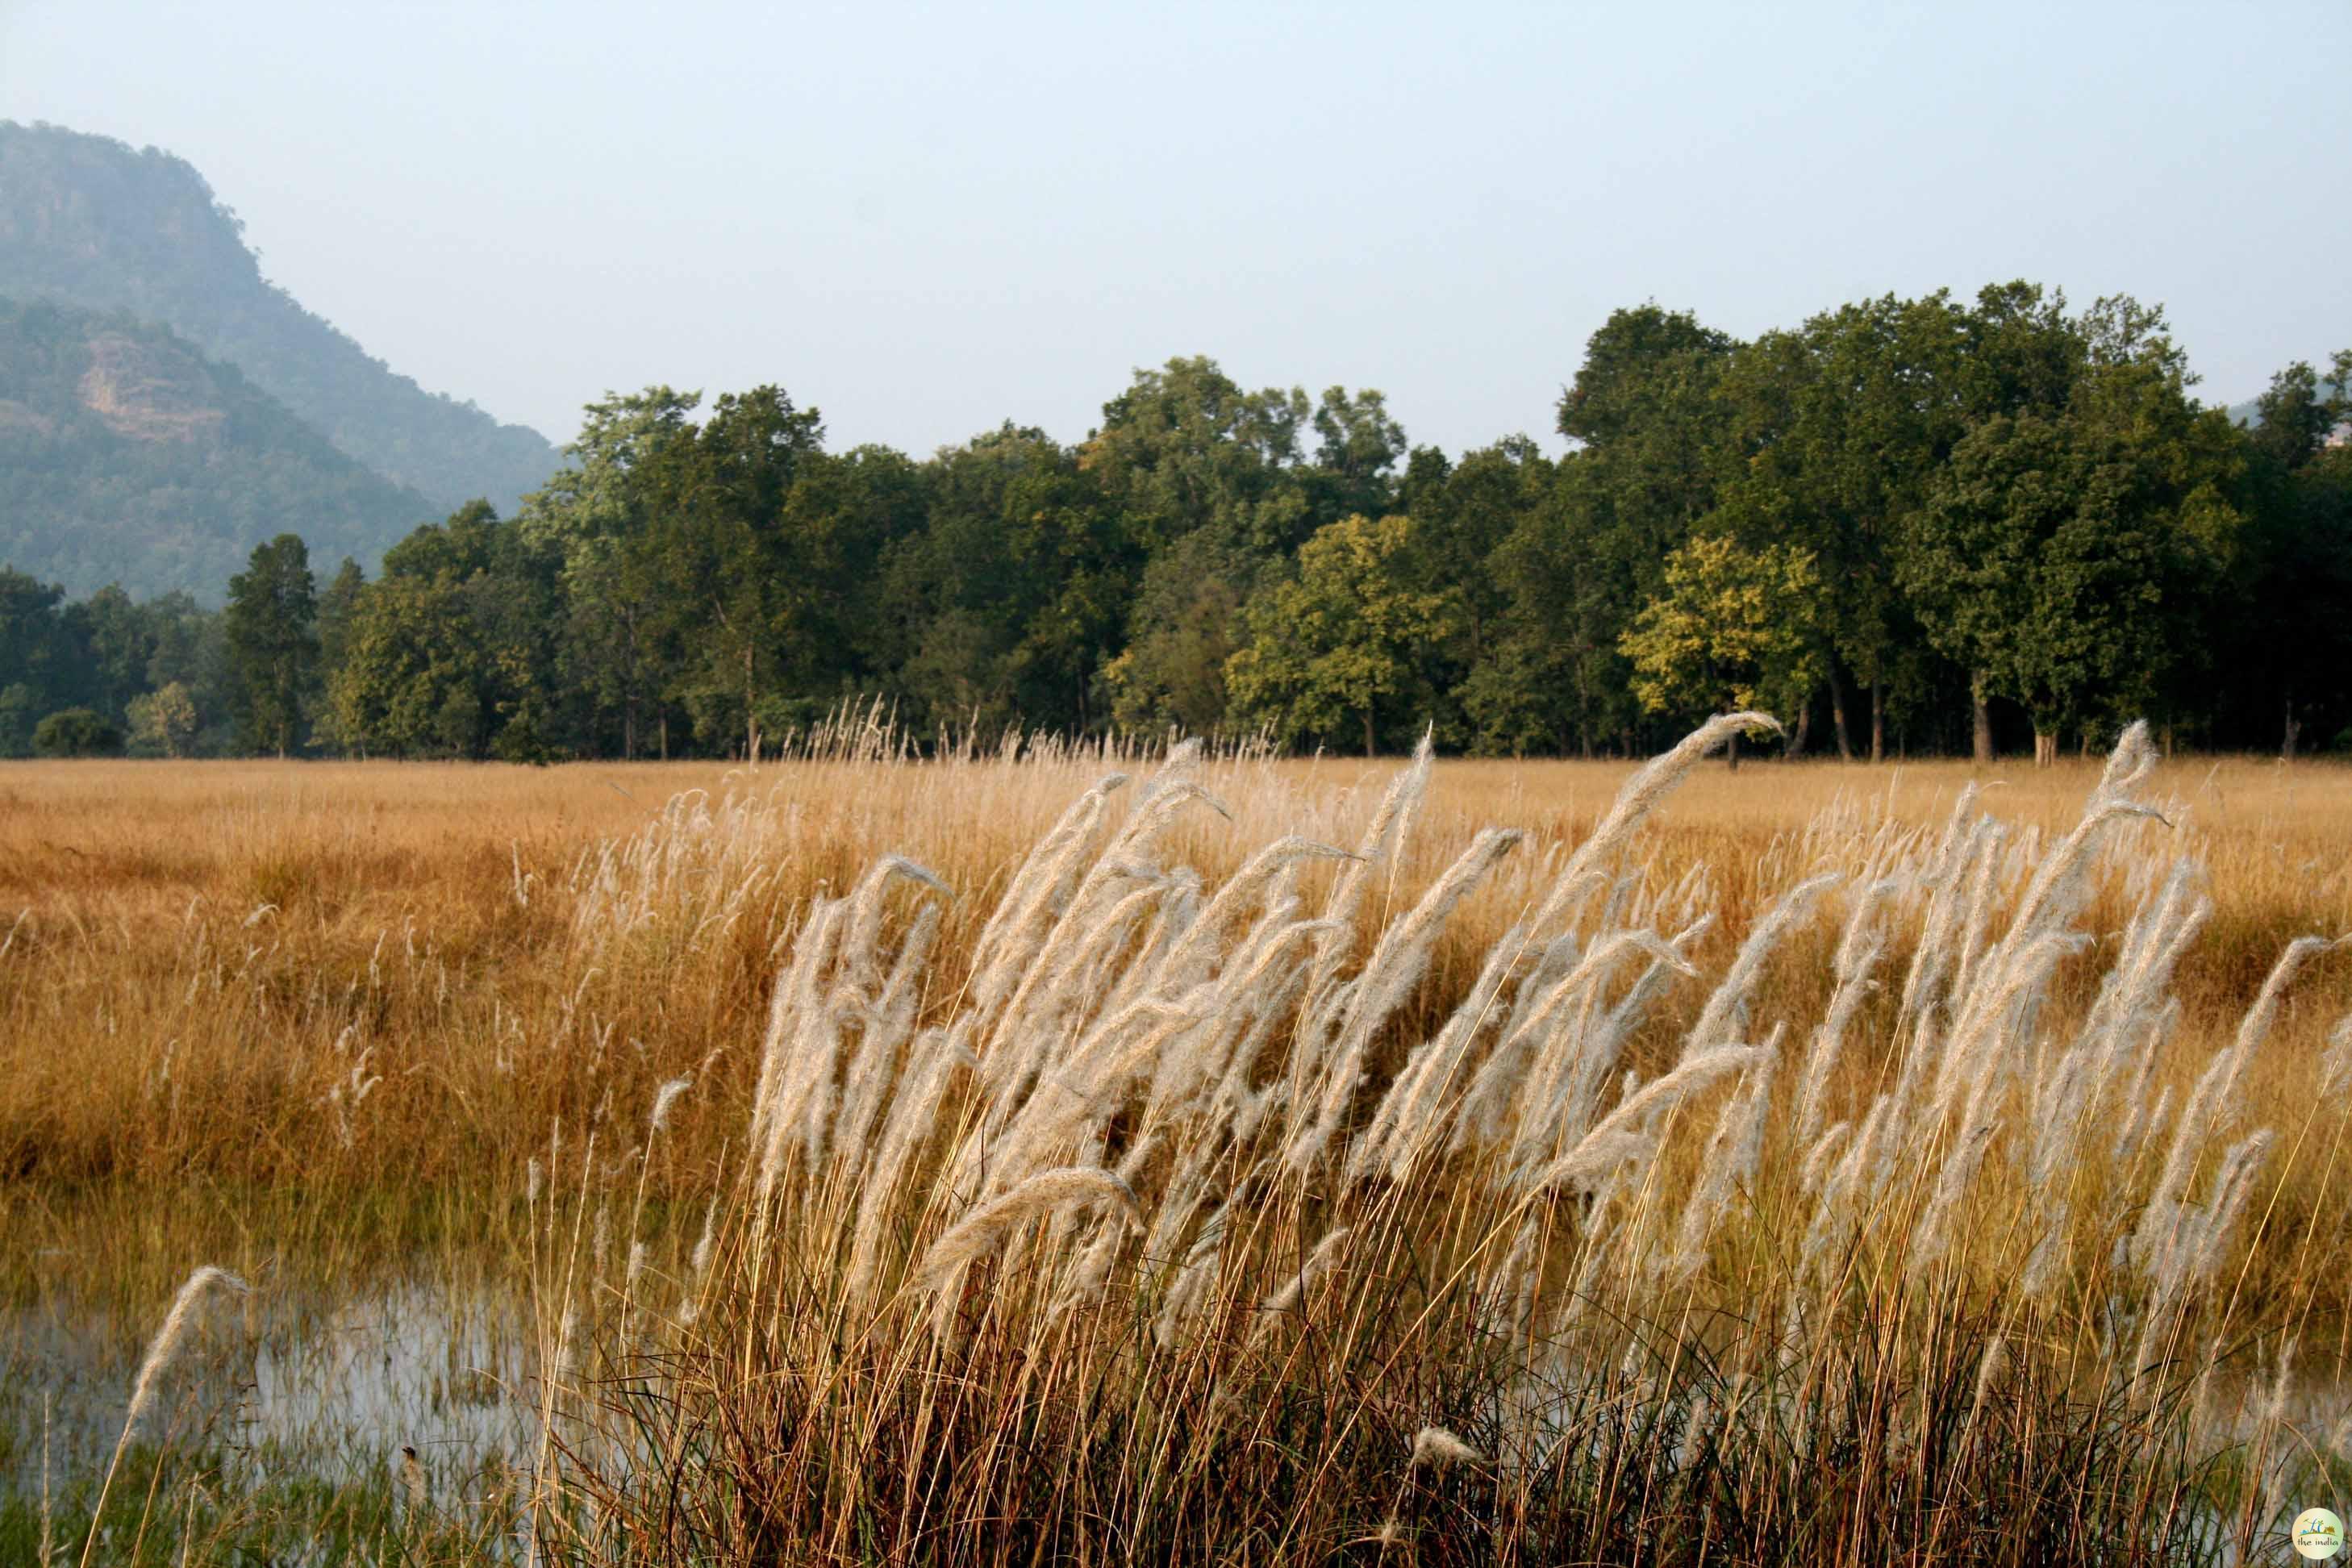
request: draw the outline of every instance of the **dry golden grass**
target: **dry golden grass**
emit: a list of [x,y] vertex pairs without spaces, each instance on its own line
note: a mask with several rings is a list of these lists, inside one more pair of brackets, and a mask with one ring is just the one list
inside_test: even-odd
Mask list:
[[[340,763],[90,762],[0,763],[0,1036],[18,1043],[0,1086],[0,1219],[55,1229],[110,1203],[167,1226],[141,1189],[177,1194],[184,1218],[256,1201],[377,1188],[356,1214],[367,1249],[440,1229],[452,1187],[514,1187],[555,1119],[640,1101],[680,1072],[702,1077],[678,1112],[677,1169],[707,1173],[741,1119],[777,946],[814,893],[845,890],[878,855],[900,852],[938,871],[955,891],[938,949],[950,973],[1021,854],[1108,764],[1090,755],[1013,762],[511,766]],[[2235,1023],[2286,941],[2352,931],[2352,769],[2192,758],[2166,765],[2151,786],[2209,864],[2215,912],[2176,986],[2188,1013],[2175,1056],[2200,1062]],[[1702,970],[1719,971],[1758,907],[1808,869],[1806,831],[1828,812],[1939,825],[1976,771],[1956,761],[1878,767],[1752,762],[1698,769],[1644,830],[1633,852],[1664,882],[1700,863],[1718,922],[1702,950]],[[1414,1023],[1441,1019],[1484,950],[1523,909],[1549,853],[1579,843],[1632,770],[1625,763],[1442,762],[1387,888],[1409,902],[1483,826],[1521,826],[1530,840],[1449,927]],[[614,952],[575,939],[568,879],[584,854],[646,826],[675,794],[691,789],[774,805],[768,872],[730,926],[695,933],[658,922]],[[1206,782],[1234,815],[1192,814],[1177,832],[1174,856],[1214,884],[1246,852],[1286,832],[1351,844],[1398,763],[1318,759],[1212,763]],[[2248,1088],[2256,1123],[2298,1126],[2309,1111],[2302,1090],[2328,1023],[2352,1005],[2352,953],[2323,959],[2296,988]],[[2045,834],[2072,823],[2097,776],[2096,763],[2011,763],[1984,775],[1986,808]],[[1833,923],[1816,922],[1774,967],[1800,1016],[1825,995]],[[2093,905],[2091,930],[2114,931],[2126,906],[2114,891]],[[177,1278],[183,1259],[157,1257],[148,1289]]]
[[[815,900],[845,894],[881,856],[900,853],[938,873],[952,892],[924,981],[923,1017],[947,1019],[962,1003],[981,929],[1031,847],[1106,769],[1150,763],[1052,751],[1016,760],[562,767],[92,763],[0,765],[0,1037],[15,1043],[0,1092],[0,1228],[16,1238],[0,1289],[138,1306],[162,1297],[200,1259],[264,1280],[285,1273],[337,1280],[418,1265],[527,1277],[544,1292],[554,1233],[532,1169],[580,1158],[583,1130],[634,1149],[662,1084],[691,1078],[632,1184],[667,1278],[681,1278],[701,1205],[738,1174],[778,965]],[[2040,1015],[2053,1038],[2084,1016],[2126,921],[2176,853],[2197,856],[2214,910],[2170,986],[2182,1009],[2158,1072],[2178,1098],[2230,1037],[2289,941],[2352,931],[2352,773],[2329,765],[2181,760],[2142,789],[2165,816],[2118,830],[2075,923],[2091,942],[2061,964]],[[1664,997],[1623,1056],[1643,1079],[1662,1072],[1757,916],[1786,889],[1823,869],[1853,874],[1896,826],[1940,828],[1971,781],[2017,838],[2047,845],[2079,819],[2099,768],[1791,765],[1703,766],[1640,831],[1624,867],[1667,906],[1717,917],[1692,954],[1703,978]],[[2228,1322],[2261,1345],[2294,1342],[2306,1375],[2343,1376],[2352,1318],[2352,1240],[2342,1229],[2341,1110],[2312,1096],[2329,1026],[2352,1009],[2352,950],[2320,954],[2296,981],[2239,1091],[2240,1121],[2278,1131],[2231,1258]],[[1528,913],[1632,773],[1623,764],[1442,763],[1397,857],[1379,868],[1356,923],[1369,935],[1388,926],[1490,825],[1529,835],[1445,927],[1429,975],[1370,1049],[1375,1084],[1442,1025],[1503,932]],[[1190,811],[1160,850],[1214,888],[1247,856],[1286,834],[1355,845],[1399,763],[1236,758],[1210,763],[1202,780],[1231,815]],[[1840,918],[1822,911],[1775,945],[1753,1012],[1802,1031],[1827,1008]],[[1787,1176],[1718,1251],[1719,1278],[1779,1278],[1788,1268]],[[1865,1005],[1832,1094],[1857,1108],[1886,1079],[1895,1048],[1890,981]],[[1467,1223],[1442,1192],[1375,1215],[1402,1236]],[[1643,1188],[1679,1194],[1703,1179],[1703,1138],[1669,1145]],[[1307,1245],[1321,1200],[1300,1193],[1274,1249]],[[1881,973],[1900,977],[1916,932],[1901,926]],[[1871,1286],[1901,1329],[1921,1300]],[[1335,876],[1328,861],[1300,876],[1308,909]],[[2050,1341],[2088,1344],[2088,1316]],[[805,1211],[841,1224],[838,1193]]]
[[[722,1049],[721,1072],[740,1080],[753,1047],[774,942],[814,892],[845,890],[878,855],[900,852],[938,871],[957,892],[940,948],[953,956],[1015,859],[1104,768],[1088,759],[1004,763],[565,766],[113,762],[0,763],[0,1030],[22,1046],[0,1089],[0,1169],[50,1181],[320,1174],[436,1179],[490,1153],[519,1163],[562,1105],[556,1068],[590,1016],[646,1047],[628,1071],[648,1086]],[[2168,765],[2152,788],[2184,803],[2217,910],[2180,981],[2193,1037],[2231,1026],[2292,936],[2352,932],[2352,769],[2197,758]],[[793,817],[779,864],[735,929],[629,973],[587,973],[565,928],[564,877],[598,843],[638,831],[678,791],[780,803]],[[1704,767],[1665,803],[1635,849],[1663,880],[1703,863],[1721,917],[1707,951],[1718,960],[1735,946],[1753,909],[1802,874],[1795,841],[1826,810],[1883,811],[1903,823],[1939,824],[1976,770],[1955,761],[1871,767],[1750,763]],[[1525,828],[1534,850],[1578,843],[1632,770],[1607,763],[1443,761],[1392,880],[1409,897],[1487,825]],[[1213,763],[1207,781],[1234,817],[1197,814],[1179,832],[1180,857],[1213,883],[1245,852],[1287,831],[1349,843],[1397,763],[1320,760]],[[2036,771],[2021,761],[1982,775],[1989,811],[2044,833],[2070,826],[2098,773],[2095,763]],[[2273,1063],[2303,1060],[2352,994],[2352,955],[2322,965],[2299,990],[2264,1056]],[[366,1158],[338,1159],[325,1075],[368,1044],[383,1082],[365,1103]],[[1506,875],[1482,891],[1448,932],[1449,955],[1482,951],[1509,921],[1530,877]],[[488,1078],[505,1029],[522,1071]]]

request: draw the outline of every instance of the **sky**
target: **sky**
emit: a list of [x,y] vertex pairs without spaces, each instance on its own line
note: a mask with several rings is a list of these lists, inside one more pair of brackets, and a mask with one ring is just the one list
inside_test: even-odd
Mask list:
[[178,153],[243,217],[266,274],[405,375],[567,441],[590,398],[659,382],[716,394],[773,382],[824,411],[833,447],[880,441],[919,455],[1013,419],[1078,440],[1139,367],[1206,353],[1245,385],[1379,387],[1412,439],[1462,451],[1517,432],[1546,438],[1587,339],[1613,309],[1654,300],[1744,338],[1854,299],[2030,278],[2084,303],[2115,291],[2165,304],[2209,400],[2242,401],[2283,365],[2352,345],[2352,0],[2246,4],[1387,5],[371,5],[0,0],[0,118],[48,121]]

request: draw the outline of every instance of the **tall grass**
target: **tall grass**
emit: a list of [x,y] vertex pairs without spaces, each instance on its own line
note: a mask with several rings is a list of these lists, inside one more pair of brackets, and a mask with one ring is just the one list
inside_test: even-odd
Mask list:
[[[541,1540],[593,1560],[1315,1561],[1349,1551],[1465,1559],[1829,1561],[2159,1561],[2251,1548],[2282,1524],[2287,1488],[2331,1479],[2232,1372],[2253,1344],[2281,1386],[2318,1306],[2318,1280],[2278,1274],[2280,1165],[2334,1154],[2336,1128],[2250,1126],[2247,1072],[2320,937],[2287,944],[2234,1032],[2181,1081],[2175,975],[2213,911],[2170,813],[2146,793],[2158,759],[2135,728],[2064,834],[2016,836],[1963,795],[1942,823],[1815,843],[1832,860],[1768,903],[1719,970],[1702,972],[1693,877],[1662,887],[1635,858],[1642,823],[1746,714],[1717,721],[1630,778],[1592,832],[1518,884],[1513,918],[1445,1007],[1415,1009],[1444,928],[1523,841],[1481,832],[1415,896],[1392,875],[1432,774],[1425,755],[1400,773],[1352,846],[1280,837],[1212,885],[1167,854],[1179,821],[1222,808],[1181,749],[1140,785],[1115,773],[1082,794],[1003,882],[961,966],[935,961],[940,879],[898,858],[809,907],[778,971],[717,1264],[685,1279],[651,1342],[604,1337],[573,1418],[552,1421]],[[1815,924],[1836,933],[1826,988],[1766,984]],[[2096,942],[2084,919],[2117,872],[2127,889],[2122,926]],[[562,1321],[595,1308],[567,1273]]]
[[2200,1561],[2273,1544],[2282,1511],[2342,1493],[2348,1252],[2337,1094],[2352,1076],[2352,958],[2325,944],[2352,924],[2352,786],[2327,767],[2159,766],[2137,733],[2108,762],[1978,794],[1964,769],[1699,768],[1717,729],[1648,766],[1349,763],[1046,747],[919,762],[871,714],[759,771],[60,766],[0,771],[0,1029],[32,1045],[0,1085],[0,1219],[30,1243],[0,1262],[14,1300],[72,1291],[148,1324],[192,1265],[215,1261],[269,1289],[428,1266],[523,1292],[536,1310],[543,1450],[470,1496],[386,1463],[374,1513],[413,1562],[515,1550],[509,1515],[542,1559],[615,1562],[1256,1560]]

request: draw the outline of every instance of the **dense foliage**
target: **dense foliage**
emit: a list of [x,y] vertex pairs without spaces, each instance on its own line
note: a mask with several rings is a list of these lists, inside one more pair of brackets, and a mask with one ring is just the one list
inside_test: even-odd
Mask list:
[[110,138],[0,121],[0,297],[50,299],[97,310],[122,310],[167,326],[213,359],[231,363],[352,458],[445,510],[479,494],[509,508],[553,468],[556,454],[542,437],[520,426],[502,426],[477,406],[422,390],[265,279],[235,216],[189,163],[152,148],[138,151]]
[[829,452],[818,414],[772,385],[715,400],[662,386],[593,405],[568,465],[509,519],[478,500],[392,548],[373,582],[350,560],[319,589],[295,540],[265,545],[231,588],[232,623],[207,664],[140,617],[179,626],[179,601],[134,607],[118,593],[68,606],[28,577],[0,582],[0,746],[21,751],[41,714],[87,705],[155,753],[222,743],[234,719],[246,745],[372,755],[547,758],[744,753],[852,701],[882,700],[916,732],[1263,731],[1284,745],[1398,749],[1433,724],[1441,745],[1491,753],[1644,752],[1712,712],[1762,703],[1789,717],[1789,746],[1864,753],[2099,744],[2140,715],[2181,744],[2288,750],[2336,743],[2352,726],[2351,353],[2281,372],[2249,425],[2200,404],[2160,313],[2121,297],[2071,313],[2062,297],[2012,282],[1974,299],[1872,300],[1745,342],[1652,304],[1619,311],[1594,335],[1556,415],[1571,450],[1557,461],[1520,437],[1459,457],[1412,447],[1376,391],[1244,389],[1204,357],[1141,371],[1075,447],[1012,423],[920,461],[881,447]]

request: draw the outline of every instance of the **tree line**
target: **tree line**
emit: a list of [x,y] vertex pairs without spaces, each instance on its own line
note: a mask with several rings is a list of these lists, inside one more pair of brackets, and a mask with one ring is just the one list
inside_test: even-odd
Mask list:
[[1139,372],[1076,446],[1011,423],[920,461],[882,446],[828,451],[819,414],[772,385],[702,400],[663,385],[592,404],[567,465],[508,519],[478,501],[395,544],[371,580],[349,559],[321,584],[294,534],[257,547],[216,616],[175,595],[137,605],[113,588],[75,604],[20,574],[0,573],[0,748],[521,759],[744,754],[854,700],[885,699],[917,733],[1177,729],[1372,752],[1408,744],[1429,724],[1446,747],[1488,754],[1636,753],[1729,707],[1785,714],[1785,748],[1858,755],[2092,745],[2143,715],[2181,745],[2286,752],[2352,743],[2352,352],[2280,371],[2246,423],[2201,404],[2160,311],[2119,296],[2072,311],[2063,295],[2023,282],[1846,305],[1745,342],[1651,303],[1611,316],[1556,407],[1562,458],[1517,436],[1456,458],[1411,444],[1378,391],[1244,389],[1205,357]]

